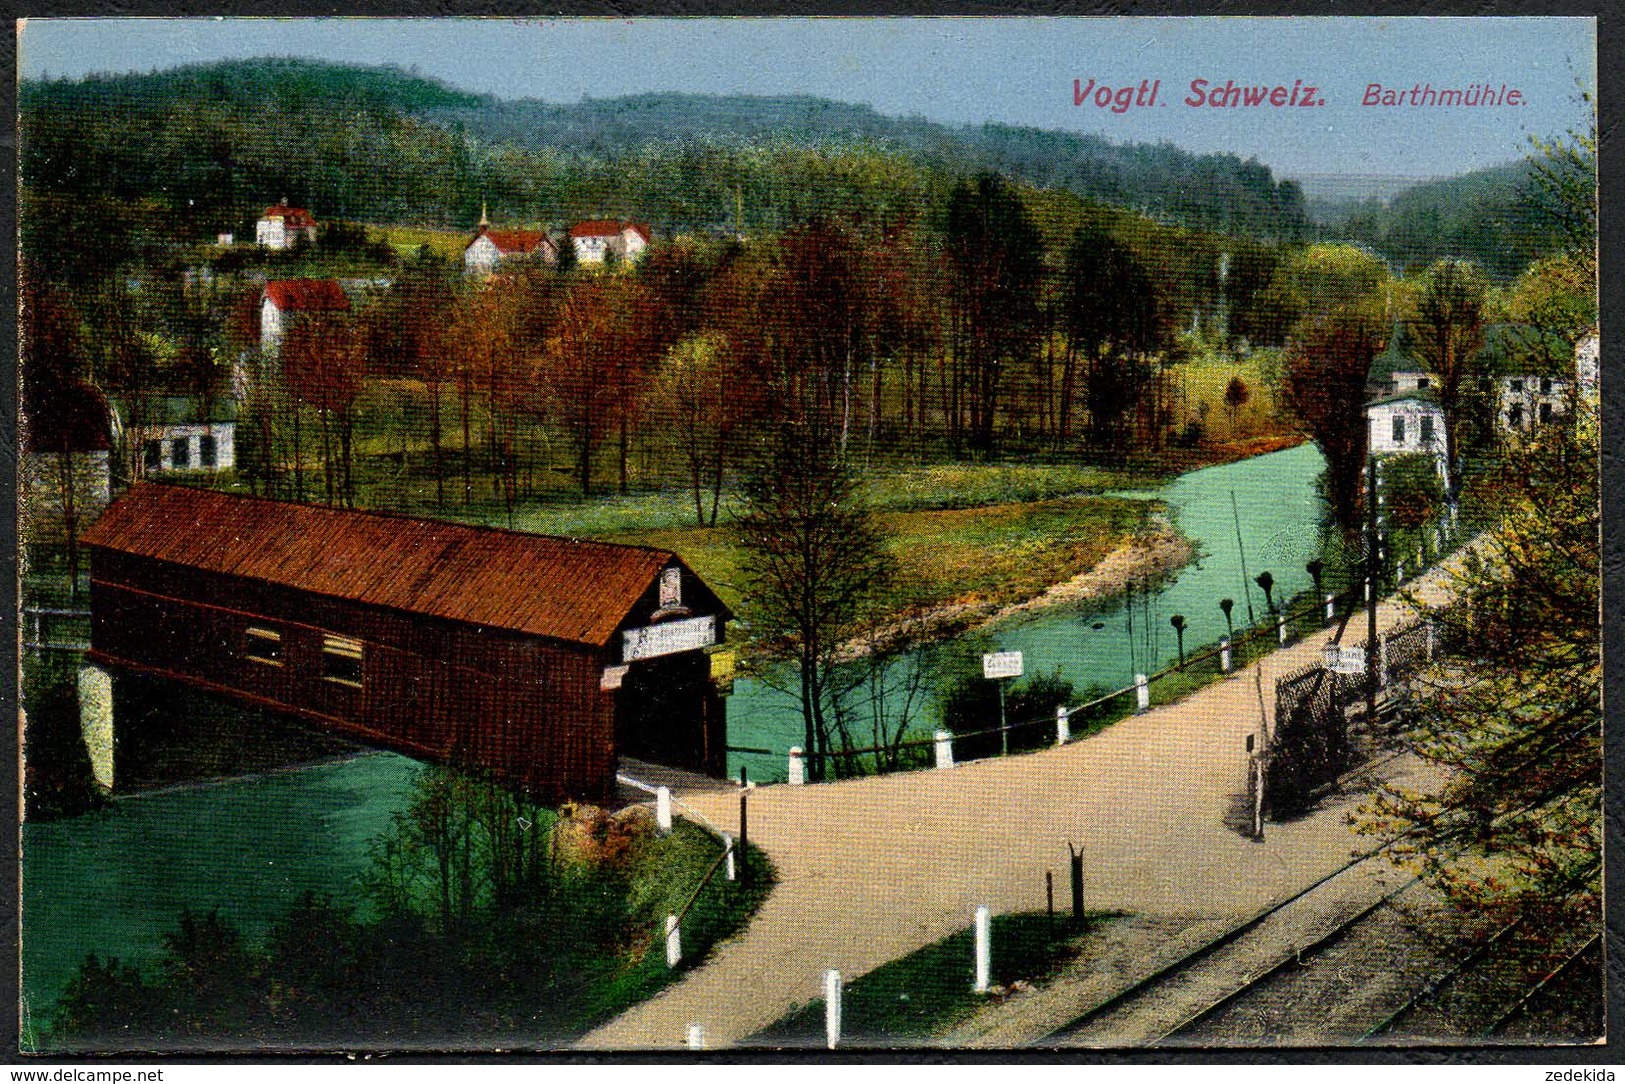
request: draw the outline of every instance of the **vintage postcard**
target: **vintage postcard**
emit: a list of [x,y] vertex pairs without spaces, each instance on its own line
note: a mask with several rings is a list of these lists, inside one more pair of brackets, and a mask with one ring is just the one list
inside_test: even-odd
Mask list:
[[43,19],[20,24],[21,1053],[356,1051],[1080,1050],[1551,1045],[1598,1043],[1604,1034],[1595,23],[1591,18]]

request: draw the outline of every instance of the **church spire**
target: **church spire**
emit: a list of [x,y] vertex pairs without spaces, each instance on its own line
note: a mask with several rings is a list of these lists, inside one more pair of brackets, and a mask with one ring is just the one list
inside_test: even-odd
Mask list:
[[482,201],[482,213],[479,226],[483,228],[488,228],[489,224],[487,210],[487,205],[485,201]]

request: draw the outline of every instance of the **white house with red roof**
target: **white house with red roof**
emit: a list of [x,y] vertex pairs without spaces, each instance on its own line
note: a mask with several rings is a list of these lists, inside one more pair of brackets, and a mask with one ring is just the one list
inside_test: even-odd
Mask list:
[[279,204],[266,208],[256,224],[256,243],[263,247],[278,250],[290,249],[301,237],[312,244],[316,239],[316,221],[311,213],[305,209],[289,206],[285,197]]
[[464,249],[465,271],[470,274],[489,275],[504,262],[516,259],[539,259],[548,264],[556,263],[558,246],[545,232],[538,230],[491,230],[487,217],[483,213],[477,232]]
[[569,234],[578,263],[586,264],[602,263],[610,252],[623,261],[635,261],[649,245],[651,236],[647,223],[601,219],[580,222],[571,227]]
[[338,282],[331,279],[291,279],[267,281],[261,295],[260,341],[262,351],[267,354],[275,354],[293,321],[303,315],[326,312],[346,312],[350,310],[350,301]]

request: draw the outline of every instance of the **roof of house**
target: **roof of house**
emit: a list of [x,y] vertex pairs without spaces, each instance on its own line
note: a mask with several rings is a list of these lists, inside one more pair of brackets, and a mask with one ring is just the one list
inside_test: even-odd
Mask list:
[[107,401],[93,385],[80,379],[27,389],[26,423],[23,434],[25,450],[31,453],[53,452],[82,453],[108,450],[111,446],[111,420]]
[[338,282],[330,279],[291,279],[268,281],[265,286],[263,295],[282,311],[347,311],[350,307],[349,300]]
[[649,227],[646,223],[612,220],[589,220],[577,223],[570,228],[571,238],[604,237],[617,236],[628,230],[635,232],[647,243],[650,239]]
[[1367,408],[1385,405],[1406,400],[1413,400],[1420,401],[1437,408],[1438,402],[1436,393],[1432,388],[1426,389],[1413,389],[1377,397],[1367,402]]
[[1406,335],[1403,324],[1396,321],[1385,349],[1374,357],[1369,370],[1367,380],[1370,385],[1378,387],[1388,386],[1395,374],[1401,372],[1425,372],[1425,367],[1408,350],[1405,343]]
[[1503,323],[1484,328],[1484,343],[1480,357],[1490,372],[1498,376],[1566,376],[1572,369],[1575,348],[1567,339],[1557,333],[1530,325]]
[[160,426],[234,422],[238,418],[239,405],[236,399],[228,395],[216,396],[210,400],[206,417],[198,397],[186,395],[161,395],[139,404],[127,398],[115,398],[110,402],[124,425]]
[[282,217],[286,228],[297,228],[314,227],[316,223],[313,215],[303,208],[293,207],[286,204],[281,204],[267,207],[261,217],[266,218]]
[[82,538],[86,545],[227,575],[243,577],[364,604],[601,647],[605,645],[661,571],[678,560],[670,551],[532,534],[425,519],[289,503],[182,486],[142,482],[116,501]]
[[482,236],[490,239],[500,253],[507,255],[520,255],[533,253],[538,249],[552,243],[544,232],[529,230],[494,230],[482,227],[468,245],[474,244]]

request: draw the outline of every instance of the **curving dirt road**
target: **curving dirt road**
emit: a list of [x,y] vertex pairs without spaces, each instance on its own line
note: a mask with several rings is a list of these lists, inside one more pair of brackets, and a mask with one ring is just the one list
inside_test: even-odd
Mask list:
[[[711,1049],[738,1042],[821,994],[821,975],[833,967],[849,980],[965,927],[979,904],[1005,913],[1045,907],[1045,870],[1054,870],[1058,891],[1066,882],[1067,840],[1083,845],[1087,906],[1183,920],[1244,917],[1335,869],[1371,843],[1354,835],[1337,806],[1291,823],[1269,825],[1263,843],[1245,837],[1228,823],[1246,787],[1245,737],[1259,730],[1261,711],[1272,711],[1275,679],[1316,659],[1331,633],[1324,630],[1184,699],[1123,721],[1086,740],[1046,751],[931,770],[800,787],[774,786],[752,792],[749,839],[764,849],[778,868],[781,881],[742,936],[717,947],[709,961],[669,988],[584,1037],[580,1046],[593,1049],[681,1048],[690,1023],[701,1023]],[[738,790],[712,784],[677,793],[680,800],[724,830],[737,830]],[[1408,618],[1405,605],[1391,599],[1379,609],[1379,626],[1386,630]],[[1435,574],[1408,586],[1426,599],[1442,590]]]

